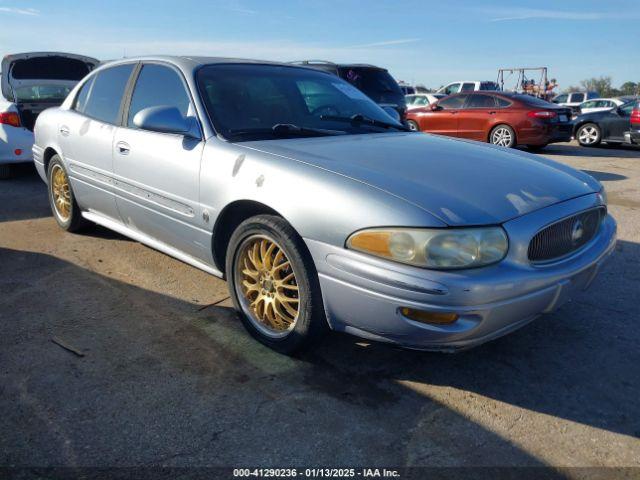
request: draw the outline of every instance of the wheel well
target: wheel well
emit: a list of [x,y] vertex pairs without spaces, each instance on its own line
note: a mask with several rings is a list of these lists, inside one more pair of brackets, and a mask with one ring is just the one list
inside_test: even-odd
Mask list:
[[259,202],[248,200],[239,200],[230,204],[225,207],[217,218],[213,233],[212,245],[214,258],[217,268],[224,274],[225,272],[227,247],[232,234],[241,223],[245,220],[256,215],[267,214],[283,217],[273,209]]
[[52,157],[58,153],[56,150],[51,147],[47,147],[49,148],[46,148],[43,154],[43,159],[45,171],[45,175],[48,171],[49,163]]

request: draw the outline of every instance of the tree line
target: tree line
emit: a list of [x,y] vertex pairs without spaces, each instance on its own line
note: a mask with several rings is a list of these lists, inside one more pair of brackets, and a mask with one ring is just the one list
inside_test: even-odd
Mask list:
[[613,97],[627,95],[640,95],[640,82],[627,81],[618,88],[613,87],[611,76],[600,76],[582,80],[579,87],[572,86],[566,89],[565,92],[585,90],[598,92],[601,97]]

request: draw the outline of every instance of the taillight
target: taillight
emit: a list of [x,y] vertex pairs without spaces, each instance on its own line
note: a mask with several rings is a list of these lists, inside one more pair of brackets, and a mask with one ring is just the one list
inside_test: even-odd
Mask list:
[[549,119],[557,117],[557,113],[552,111],[529,111],[527,114],[528,117],[532,118]]
[[15,127],[20,127],[21,124],[19,115],[15,112],[0,112],[0,124],[9,125]]
[[640,126],[640,107],[637,107],[632,110],[631,117],[631,124]]

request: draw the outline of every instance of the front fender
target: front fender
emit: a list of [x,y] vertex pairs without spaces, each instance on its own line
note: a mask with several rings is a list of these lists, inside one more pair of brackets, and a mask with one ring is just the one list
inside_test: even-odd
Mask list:
[[350,178],[298,161],[272,154],[257,151],[241,145],[229,143],[213,138],[208,141],[203,153],[201,176],[201,204],[217,218],[226,205],[238,200],[249,200],[261,203],[280,213],[302,237],[342,247],[348,236],[356,230],[379,226],[445,227],[446,225],[424,210],[396,196]]

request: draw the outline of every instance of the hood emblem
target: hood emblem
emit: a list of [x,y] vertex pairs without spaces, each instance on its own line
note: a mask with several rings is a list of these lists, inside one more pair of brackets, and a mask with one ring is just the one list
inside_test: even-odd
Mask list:
[[584,234],[584,229],[583,222],[579,219],[577,219],[573,224],[571,231],[571,239],[573,244],[577,244],[582,238]]

